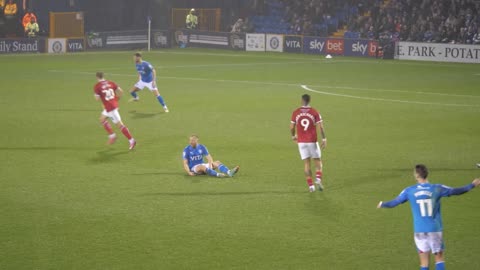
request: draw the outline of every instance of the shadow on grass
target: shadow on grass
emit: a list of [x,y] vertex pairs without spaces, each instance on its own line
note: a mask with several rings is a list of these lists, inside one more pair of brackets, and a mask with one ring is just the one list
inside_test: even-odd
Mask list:
[[134,111],[129,111],[129,112],[132,116],[133,119],[141,119],[152,118],[158,115],[164,114],[164,112],[148,113],[136,112],[138,111],[132,110]]
[[53,151],[72,150],[76,150],[74,151],[82,150],[86,150],[90,151],[96,148],[76,147],[69,147],[53,146],[49,146],[41,147],[33,146],[29,147],[28,146],[24,147],[0,147],[0,151]]
[[122,151],[116,151],[112,149],[106,149],[108,150],[99,151],[97,152],[97,156],[90,159],[89,162],[90,163],[96,164],[99,163],[105,163],[115,161],[117,156],[127,154],[132,151],[128,150]]
[[253,196],[274,195],[278,195],[301,194],[306,194],[306,191],[262,191],[240,192],[233,191],[231,192],[169,192],[147,193],[139,195],[141,196],[152,196],[175,197],[186,197],[207,196]]
[[[472,162],[472,167],[470,168],[432,168],[428,167],[429,171],[433,172],[438,171],[468,171],[479,170],[477,169],[474,162]],[[413,173],[413,167],[411,168],[402,168],[388,169],[383,170],[385,171],[389,171],[406,172]]]
[[101,110],[99,109],[81,109],[63,108],[55,108],[51,109],[45,109],[40,111],[60,112],[101,112]]
[[148,173],[134,173],[130,175],[135,176],[152,176],[159,175],[157,176],[166,175],[170,175],[181,176],[186,174],[182,172],[150,172]]

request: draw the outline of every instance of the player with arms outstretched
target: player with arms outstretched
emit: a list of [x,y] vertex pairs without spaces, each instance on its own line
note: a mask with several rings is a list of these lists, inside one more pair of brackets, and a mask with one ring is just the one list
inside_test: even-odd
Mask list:
[[[302,95],[302,106],[294,111],[292,115],[290,127],[292,138],[293,140],[298,142],[299,149],[301,158],[304,162],[304,172],[306,177],[310,192],[314,192],[316,189],[316,185],[319,191],[323,191],[324,189],[322,182],[323,171],[321,157],[321,149],[325,149],[327,141],[322,118],[318,112],[314,108],[310,107],[310,102],[311,98],[308,94]],[[311,160],[312,158],[315,164],[316,174],[315,186],[312,180]],[[317,126],[322,137],[320,148],[318,143]]]
[[106,118],[110,118],[113,123],[117,126],[128,140],[130,145],[129,148],[131,151],[136,146],[136,142],[130,133],[129,129],[124,125],[119,114],[118,101],[123,92],[121,88],[115,83],[111,81],[105,80],[103,72],[97,72],[96,77],[98,82],[94,87],[95,99],[102,102],[104,109],[100,116],[100,122],[109,135],[108,144],[113,144],[116,140],[117,137],[110,124]]
[[[214,161],[212,157],[205,146],[199,143],[199,139],[197,135],[191,135],[189,139],[189,145],[184,149],[183,154],[183,166],[188,175],[192,176],[201,175],[208,175],[216,177],[233,177],[239,170],[239,166],[235,167],[231,170],[227,167],[220,161]],[[207,158],[207,163],[204,163],[204,158]],[[217,168],[220,172],[216,172]]]
[[424,165],[420,164],[415,166],[414,174],[417,184],[404,189],[396,199],[386,202],[380,202],[376,208],[392,208],[409,201],[410,203],[414,224],[414,239],[419,253],[420,265],[420,270],[429,270],[429,265],[430,253],[435,254],[436,270],[445,270],[445,264],[444,253],[443,228],[441,213],[441,198],[456,195],[460,195],[465,193],[480,185],[480,179],[476,179],[470,184],[464,187],[454,188],[438,184],[431,184],[428,180],[428,168]]
[[130,93],[132,97],[131,101],[138,101],[139,99],[137,92],[142,90],[147,87],[156,97],[159,102],[162,106],[165,112],[170,112],[163,98],[160,94],[156,84],[156,71],[154,67],[147,61],[143,61],[141,53],[134,53],[134,60],[136,65],[136,69],[139,75],[139,80],[134,86],[131,90]]

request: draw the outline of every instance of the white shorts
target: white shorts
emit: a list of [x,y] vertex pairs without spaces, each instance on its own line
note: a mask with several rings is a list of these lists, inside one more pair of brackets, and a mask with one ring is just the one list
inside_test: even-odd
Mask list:
[[108,113],[105,109],[102,111],[102,115],[107,117],[111,119],[114,124],[121,122],[121,117],[119,113],[118,109],[115,109],[109,112]]
[[139,81],[133,86],[141,90],[145,89],[143,88],[147,88],[151,91],[154,91],[159,89],[155,86],[153,86],[153,82],[148,82],[150,83],[144,82],[140,80],[141,81]]
[[198,170],[200,166],[205,166],[207,169],[211,169],[210,164],[206,163],[201,164],[196,165],[190,169],[192,170],[191,171],[196,174],[203,174],[203,172],[198,172]]
[[427,233],[416,233],[414,234],[414,238],[417,248],[417,250],[421,253],[427,253],[431,252],[434,254],[438,253],[444,250],[443,233],[441,232],[431,232]]
[[319,159],[321,158],[321,151],[318,142],[316,143],[298,143],[299,150],[302,161],[303,160],[310,158]]

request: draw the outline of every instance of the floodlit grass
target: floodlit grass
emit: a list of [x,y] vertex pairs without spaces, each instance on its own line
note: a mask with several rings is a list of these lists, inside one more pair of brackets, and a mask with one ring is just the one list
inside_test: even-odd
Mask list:
[[[392,210],[375,210],[378,201],[391,199],[412,182],[412,166],[420,162],[431,167],[431,181],[456,186],[467,184],[480,173],[473,165],[480,160],[480,87],[479,65],[388,61],[339,57],[329,60],[317,56],[186,49],[145,53],[145,59],[155,65],[159,75],[158,84],[171,112],[166,115],[148,90],[140,92],[141,102],[127,104],[128,96],[120,100],[120,113],[138,142],[136,150],[129,153],[127,140],[122,135],[114,146],[106,146],[107,136],[97,121],[102,106],[93,99],[94,72],[102,69],[127,92],[137,79],[131,52],[91,53],[58,56],[40,55],[0,56],[1,125],[0,140],[0,269],[391,269],[418,269],[409,207],[404,205]],[[312,103],[323,115],[329,144],[324,154],[326,192],[309,194],[296,145],[291,141],[288,128],[291,113],[299,104],[301,95],[306,92],[301,85],[311,88]],[[474,261],[480,250],[478,233],[480,194],[475,191],[464,196],[444,199],[443,205],[448,269],[479,269]],[[230,166],[241,165],[240,173],[233,180],[186,176],[181,165],[181,155],[191,133],[198,134],[213,156]]]

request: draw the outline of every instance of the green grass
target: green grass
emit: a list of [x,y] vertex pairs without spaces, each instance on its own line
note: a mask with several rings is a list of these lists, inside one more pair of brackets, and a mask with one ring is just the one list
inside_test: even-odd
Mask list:
[[[166,115],[148,90],[141,93],[141,103],[127,103],[127,96],[120,101],[121,115],[138,142],[137,150],[129,153],[127,142],[122,136],[112,148],[105,145],[107,137],[97,120],[102,107],[93,99],[94,72],[101,69],[127,91],[136,80],[131,52],[91,53],[58,56],[40,55],[0,56],[0,109],[0,269],[391,269],[418,269],[409,207],[404,205],[392,210],[375,210],[376,202],[393,198],[405,187],[413,183],[411,167],[419,161],[431,167],[431,180],[454,186],[464,185],[480,174],[473,164],[480,161],[479,126],[480,100],[480,79],[478,65],[388,61],[338,57],[329,61],[317,56],[236,52],[186,49],[146,53],[145,58],[156,66],[160,76],[158,83],[172,113]],[[290,139],[288,128],[291,113],[299,104],[302,83],[319,92],[312,92],[312,105],[319,109],[324,119],[329,144],[324,154],[326,192],[308,194],[296,145]],[[445,199],[443,204],[448,269],[479,269],[474,262],[479,250],[480,194],[475,191],[462,197]],[[238,177],[231,180],[184,176],[181,154],[190,133],[197,133],[216,159],[242,167]]]

